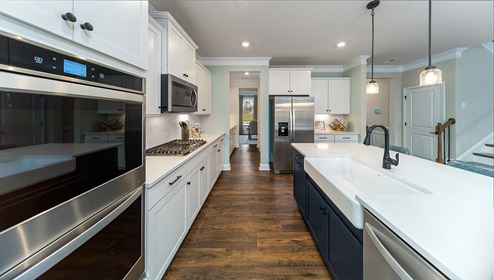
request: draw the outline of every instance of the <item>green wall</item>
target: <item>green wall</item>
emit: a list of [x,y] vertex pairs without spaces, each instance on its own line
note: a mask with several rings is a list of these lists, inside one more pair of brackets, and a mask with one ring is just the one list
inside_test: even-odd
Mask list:
[[344,77],[351,77],[350,96],[350,103],[351,101],[350,110],[350,114],[348,118],[348,121],[350,125],[350,131],[359,132],[359,142],[363,141],[365,137],[366,129],[366,99],[365,95],[366,65],[359,65],[342,73]]
[[[268,103],[269,99],[268,88],[269,66],[206,66],[213,76],[212,81],[212,114],[202,118],[202,126],[204,123],[205,132],[222,133],[226,133],[224,148],[228,151],[229,143],[228,139],[229,129],[230,88],[230,78],[229,73],[232,71],[260,71],[260,88],[258,100],[260,107],[259,115],[260,121],[258,129],[260,134],[258,139],[260,143],[260,165],[269,168],[268,163]],[[225,165],[229,164],[229,153],[225,153]]]

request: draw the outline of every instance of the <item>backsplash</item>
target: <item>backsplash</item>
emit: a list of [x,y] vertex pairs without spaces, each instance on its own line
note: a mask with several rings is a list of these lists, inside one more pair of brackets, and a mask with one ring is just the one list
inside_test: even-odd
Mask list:
[[332,130],[328,125],[336,119],[337,119],[340,121],[344,122],[347,127],[347,131],[352,131],[352,128],[350,123],[348,123],[348,119],[347,115],[337,115],[319,114],[315,114],[315,121],[324,121],[325,125],[325,130]]
[[184,114],[166,113],[158,116],[154,116],[146,115],[146,149],[177,139],[181,138],[181,130],[179,126],[179,121],[189,121],[191,125],[193,123],[199,122],[199,116]]

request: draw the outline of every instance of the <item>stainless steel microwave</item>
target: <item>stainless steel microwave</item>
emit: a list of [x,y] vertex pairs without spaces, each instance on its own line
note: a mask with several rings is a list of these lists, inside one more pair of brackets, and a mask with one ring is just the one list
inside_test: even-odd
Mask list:
[[162,113],[167,112],[185,113],[197,111],[197,102],[198,98],[197,91],[197,86],[170,74],[161,74],[161,104],[160,108]]

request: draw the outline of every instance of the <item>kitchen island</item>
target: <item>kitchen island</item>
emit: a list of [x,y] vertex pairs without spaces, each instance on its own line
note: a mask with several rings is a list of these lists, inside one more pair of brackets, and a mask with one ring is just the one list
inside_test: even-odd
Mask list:
[[[419,190],[420,194],[408,192],[374,193],[367,191],[356,191],[355,198],[360,204],[445,275],[452,279],[493,279],[493,270],[494,219],[493,208],[493,178],[443,165],[416,157],[400,154],[400,161],[397,167],[393,166],[391,170],[381,169],[383,149],[360,144],[294,143],[293,147],[304,156],[306,170],[311,159],[336,157],[353,159],[363,165]],[[324,191],[324,181],[312,178]],[[324,170],[323,165],[311,171]],[[353,222],[355,217],[346,217]],[[357,223],[356,228],[362,228],[362,225]],[[331,199],[331,193],[325,193]],[[341,207],[336,203],[336,207]]]

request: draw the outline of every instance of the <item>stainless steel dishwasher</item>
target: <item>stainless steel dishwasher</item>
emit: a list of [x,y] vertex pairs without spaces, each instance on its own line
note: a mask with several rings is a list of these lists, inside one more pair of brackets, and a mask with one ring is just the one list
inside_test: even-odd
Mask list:
[[370,213],[365,209],[364,215],[363,264],[363,268],[364,280],[373,280],[378,279],[382,280],[407,279],[412,279],[416,280],[425,279],[429,280],[438,279],[448,279],[439,271],[420,255],[416,252]]

